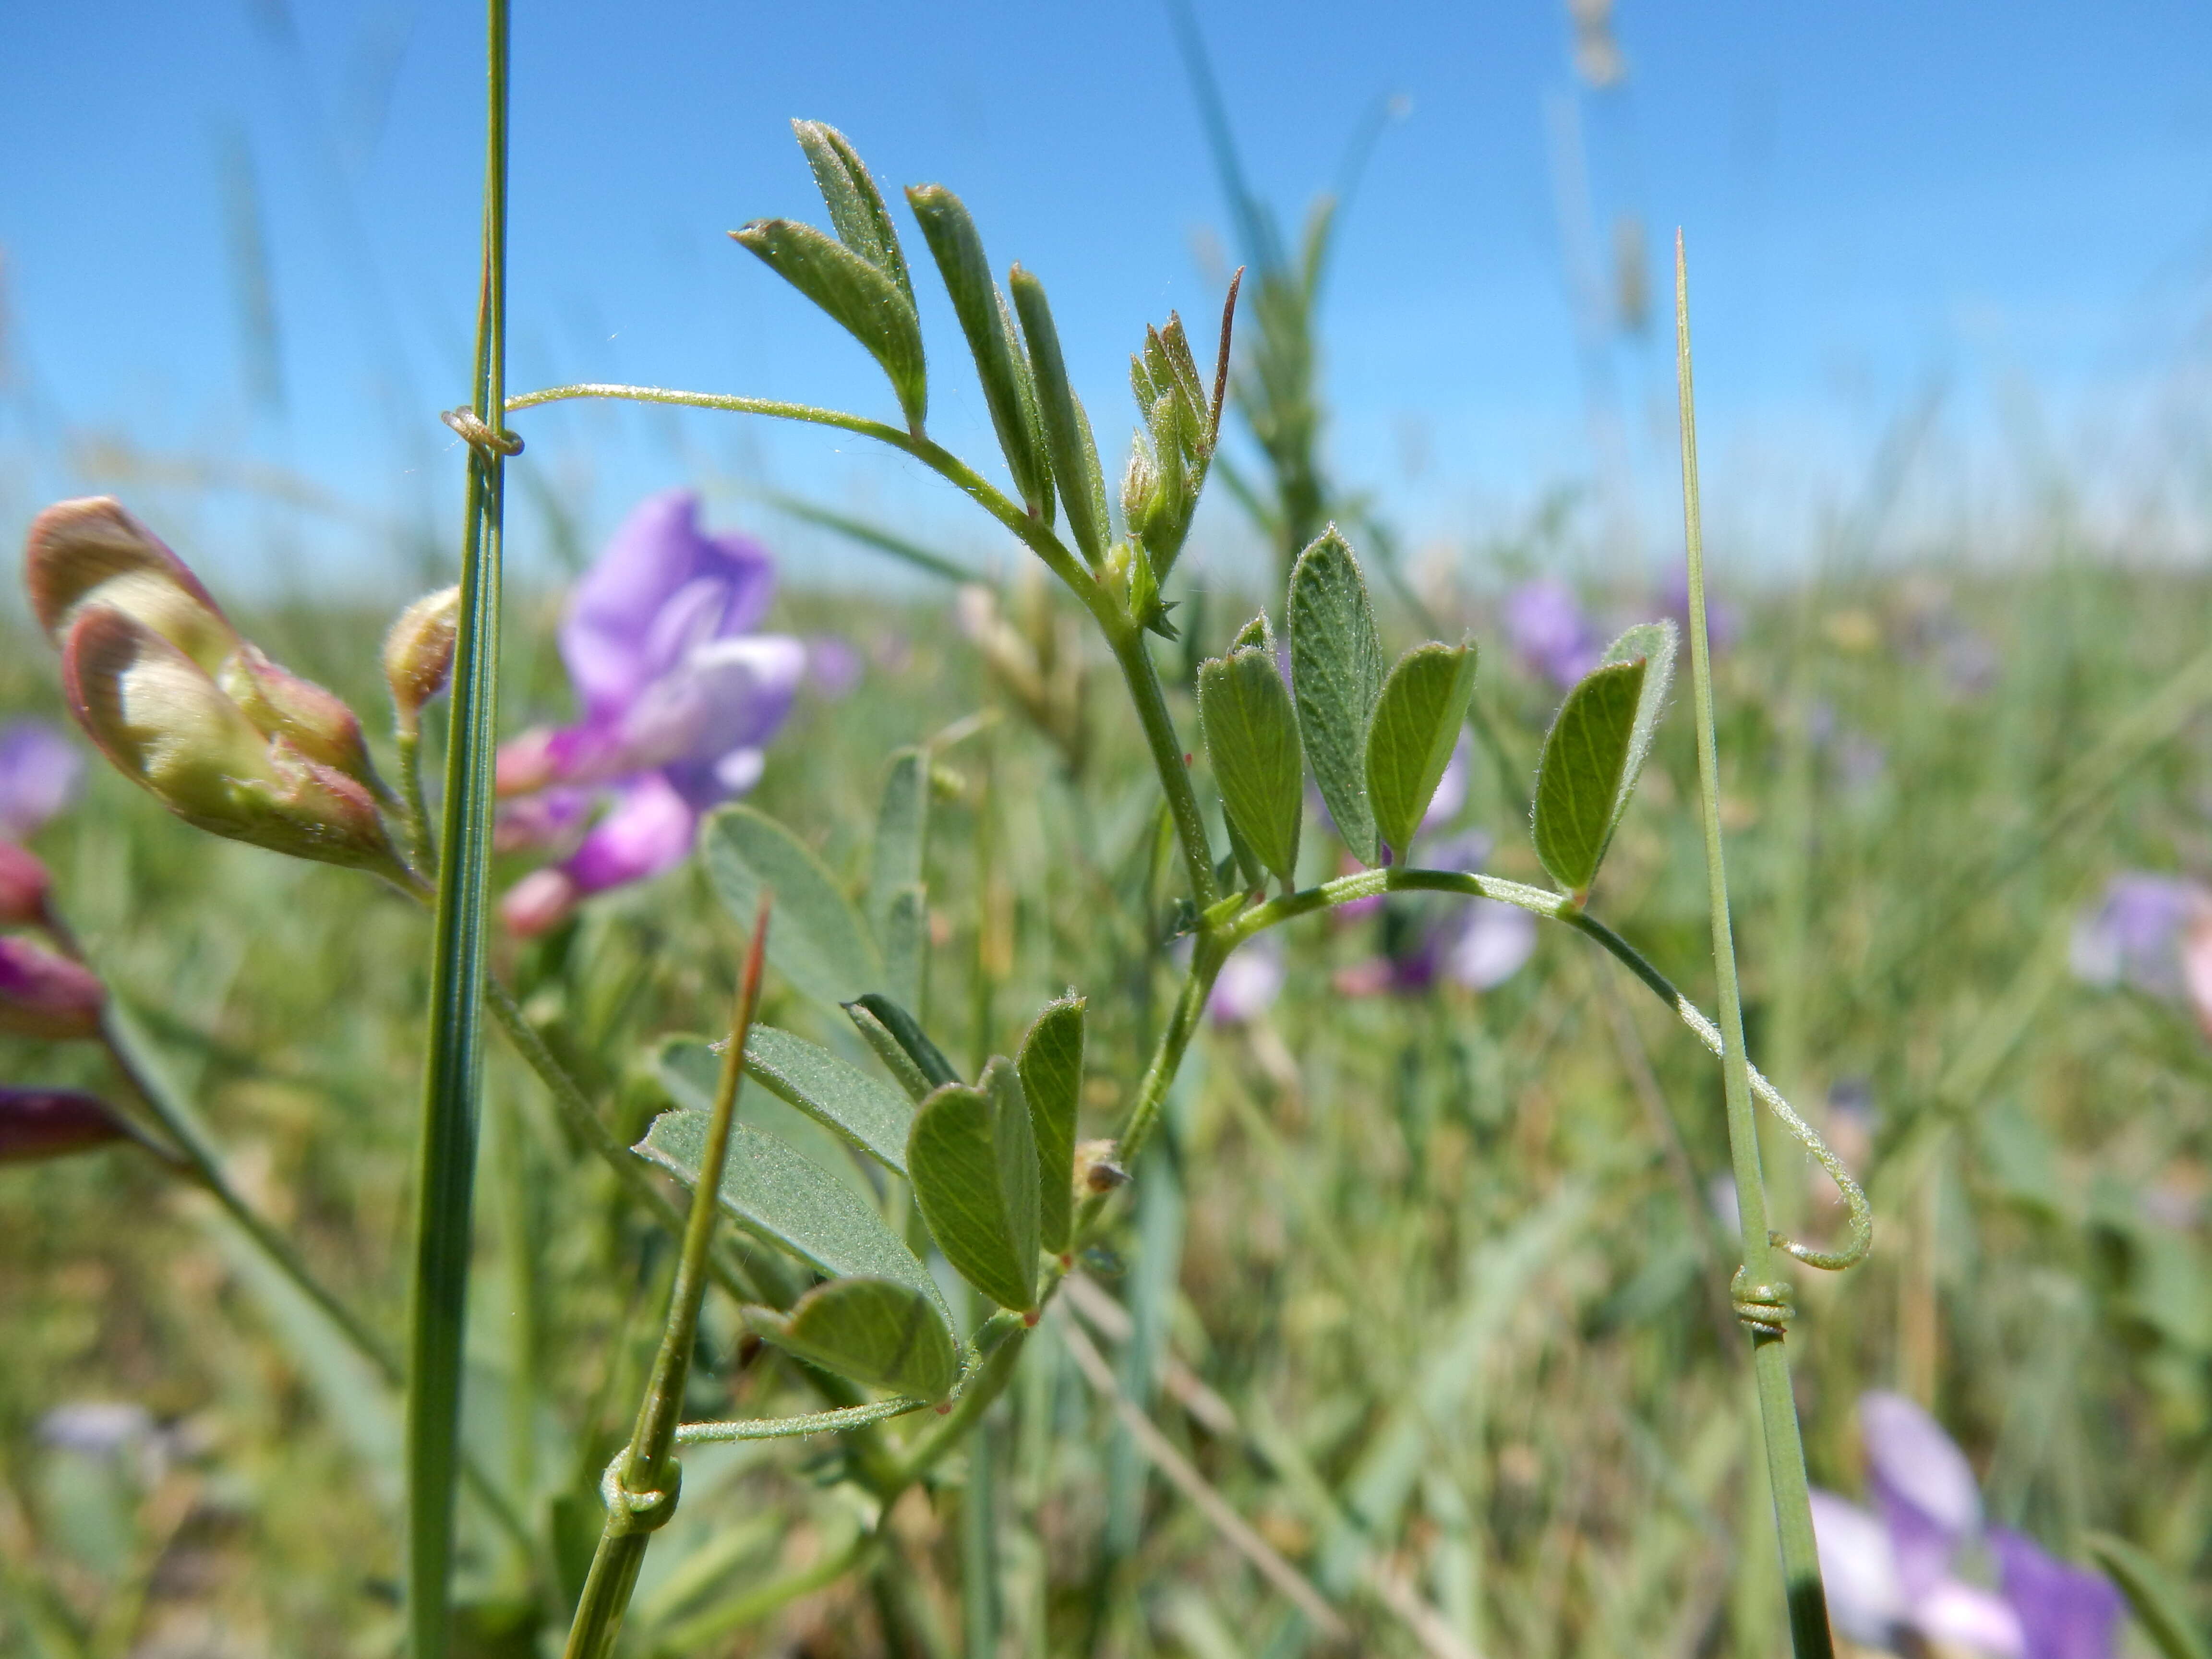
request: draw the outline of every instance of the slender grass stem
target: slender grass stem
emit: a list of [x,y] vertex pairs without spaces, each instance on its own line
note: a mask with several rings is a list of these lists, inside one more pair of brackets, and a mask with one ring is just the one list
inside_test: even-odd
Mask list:
[[1738,1306],[1771,1311],[1765,1319],[1748,1319],[1793,1646],[1797,1659],[1832,1659],[1833,1650],[1813,1529],[1802,1447],[1791,1389],[1783,1323],[1786,1291],[1772,1282],[1772,1257],[1733,943],[1720,819],[1720,781],[1713,708],[1696,443],[1692,367],[1683,239],[1678,230],[1675,246],[1676,311],[1683,491],[1692,665],[1702,819],[1721,1032],[1724,1091],[1744,1258]]
[[599,1659],[614,1647],[652,1534],[673,1514],[679,1497],[681,1467],[675,1455],[684,1389],[707,1285],[721,1179],[744,1072],[744,1054],[759,1000],[771,899],[764,890],[757,912],[690,1210],[663,1335],[632,1436],[624,1451],[610,1468],[603,1488],[609,1512],[564,1649],[568,1659]]
[[[437,893],[419,1175],[405,1436],[409,1519],[407,1563],[408,1624],[412,1659],[442,1659],[447,1650],[467,1285],[472,1242],[473,1181],[482,1080],[482,1029],[501,586],[503,449],[496,443],[470,443],[460,597],[442,829],[444,866]],[[488,0],[486,142],[482,265],[472,390],[475,422],[495,431],[503,409],[509,39],[507,0]]]

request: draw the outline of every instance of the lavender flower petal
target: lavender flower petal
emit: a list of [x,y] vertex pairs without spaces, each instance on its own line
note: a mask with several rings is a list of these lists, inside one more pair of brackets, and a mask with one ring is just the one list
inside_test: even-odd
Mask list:
[[1903,1395],[1877,1391],[1862,1395],[1859,1404],[1860,1425],[1869,1466],[1869,1485],[1889,1528],[1905,1591],[1915,1601],[1948,1578],[1958,1545],[1980,1529],[1981,1500],[1971,1466],[1951,1438],[1923,1408]]
[[1835,1494],[1815,1487],[1809,1493],[1818,1557],[1828,1600],[1828,1610],[1835,1629],[1850,1640],[1878,1648],[1888,1648],[1906,1607],[1888,1533],[1878,1518]]
[[2024,1659],[2115,1659],[2117,1630],[2124,1603],[2118,1591],[2101,1576],[2057,1559],[2021,1533],[1993,1527],[1990,1540],[1998,1559],[2004,1595],[2019,1618],[2025,1636]]
[[619,797],[616,807],[589,832],[563,867],[580,896],[657,875],[681,862],[690,851],[698,820],[692,807],[664,777],[650,774],[632,782]]
[[2106,987],[2125,986],[2159,996],[2179,999],[2186,989],[2179,952],[2183,930],[2197,917],[2212,915],[2212,894],[2197,882],[2135,871],[2112,877],[2100,905],[2077,921],[2071,939],[2070,963],[2075,976],[2086,983]]
[[2005,1599],[1984,1589],[1954,1579],[1945,1579],[1914,1604],[1909,1619],[1912,1627],[1940,1652],[1960,1650],[1991,1659],[2028,1659],[2027,1640],[2020,1615]]
[[1535,949],[1538,935],[1537,918],[1523,908],[1498,901],[1479,898],[1467,903],[1454,936],[1444,954],[1443,970],[1454,980],[1475,990],[1490,990],[1510,978],[1525,964]]
[[1570,586],[1559,579],[1544,576],[1523,584],[1507,597],[1503,608],[1503,619],[1510,646],[1527,668],[1547,677],[1563,688],[1571,686],[1597,664],[1602,651]]
[[1227,959],[1217,977],[1207,1002],[1208,1012],[1217,1025],[1244,1024],[1262,1016],[1278,998],[1286,975],[1280,943],[1270,936],[1262,935],[1240,946]]
[[67,805],[76,794],[82,770],[82,755],[58,727],[41,720],[23,718],[0,727],[0,836],[20,842],[27,839]]

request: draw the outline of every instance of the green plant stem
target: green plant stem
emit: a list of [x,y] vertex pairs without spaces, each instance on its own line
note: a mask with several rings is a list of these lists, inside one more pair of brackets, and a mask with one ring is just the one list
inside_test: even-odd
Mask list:
[[[1197,935],[1189,969],[1141,1083],[1137,1098],[1116,1145],[1116,1159],[1125,1168],[1133,1168],[1155,1129],[1165,1099],[1202,1017],[1208,995],[1234,941],[1224,941],[1224,934],[1207,929]],[[1103,1194],[1086,1200],[1083,1221],[1089,1222],[1102,1206]]]
[[[1773,1265],[1733,944],[1720,820],[1720,784],[1708,639],[1685,253],[1679,231],[1675,252],[1679,387],[1691,653],[1702,818],[1723,1048],[1724,1091],[1747,1285],[1740,1300],[1778,1304],[1783,1294],[1772,1285]],[[1780,1320],[1768,1328],[1753,1328],[1753,1362],[1780,1546],[1792,1642],[1797,1659],[1832,1659],[1832,1648],[1809,1506],[1808,1480]]]
[[509,412],[576,398],[609,398],[753,414],[834,428],[872,439],[918,460],[960,489],[1032,550],[1091,611],[1109,643],[1128,688],[1170,806],[1199,909],[1206,909],[1218,898],[1204,823],[1142,629],[1084,564],[1043,524],[936,442],[887,423],[841,411],[775,400],[619,384],[578,383],[517,395],[504,405]]
[[610,1469],[605,1488],[610,1510],[563,1650],[568,1659],[599,1659],[613,1649],[652,1535],[674,1513],[680,1491],[680,1465],[674,1455],[685,1386],[709,1273],[709,1260],[736,1103],[744,1075],[744,1054],[759,999],[770,900],[763,890],[756,918],[685,1227],[667,1317],[653,1370],[629,1444]]
[[410,718],[408,723],[394,734],[398,754],[407,858],[416,872],[427,876],[434,875],[436,855],[434,839],[429,827],[421,774],[421,733],[418,718]]
[[[450,1594],[474,1174],[483,1066],[482,1024],[501,606],[503,455],[495,445],[469,445],[460,600],[442,830],[445,865],[436,895],[429,1025],[420,1151],[405,1438],[408,1498],[407,1606],[412,1659],[442,1659],[449,1645]],[[487,0],[487,100],[483,253],[472,391],[476,422],[495,429],[503,407],[508,57],[508,0]]]

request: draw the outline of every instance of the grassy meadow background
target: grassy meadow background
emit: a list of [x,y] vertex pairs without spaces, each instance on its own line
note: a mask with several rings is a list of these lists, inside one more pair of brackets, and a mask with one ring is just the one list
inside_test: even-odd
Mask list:
[[[1843,525],[1790,564],[1732,558],[1721,573],[1730,633],[1716,663],[1730,874],[1753,1056],[1821,1127],[1871,1194],[1875,1254],[1849,1274],[1794,1273],[1797,1389],[1814,1483],[1856,1498],[1859,1395],[1895,1389],[1930,1406],[1973,1460],[1991,1516],[2078,1559],[2088,1533],[2118,1533],[2151,1553],[2212,1622],[2212,1042],[2185,1005],[2082,982],[2069,957],[2077,922],[2117,873],[2212,875],[2212,577],[2199,543],[2163,524],[2154,538],[2091,526],[2063,457],[2035,473],[2021,512],[1951,520],[1908,553]],[[1090,1328],[1135,1399],[1204,1479],[1353,1620],[1358,1651],[1761,1659],[1784,1650],[1780,1596],[1744,1343],[1726,1306],[1732,1227],[1712,1196],[1728,1164],[1719,1067],[1605,957],[1547,928],[1525,968],[1489,990],[1374,988],[1368,969],[1444,915],[1445,900],[1313,918],[1274,936],[1284,947],[1280,996],[1246,1023],[1209,1023],[1170,1103],[1169,1132],[1139,1175],[1111,1257],[1089,1265],[1127,1316]],[[386,1655],[398,1650],[398,1416],[376,1379],[210,1206],[129,1146],[0,1172],[0,1655],[6,1659]],[[889,755],[937,740],[927,1018],[963,1066],[1006,1051],[1073,984],[1091,998],[1085,1133],[1105,1133],[1131,1095],[1170,992],[1154,843],[1158,786],[1104,652],[1005,550],[950,543],[1028,639],[1085,655],[1079,743],[1040,727],[963,630],[953,586],[857,552],[811,580],[820,531],[766,507],[702,424],[639,423],[663,481],[708,488],[708,519],[755,532],[787,556],[769,628],[848,641],[864,665],[849,690],[804,692],[750,799],[864,882],[876,797]],[[226,1150],[239,1184],[380,1330],[400,1328],[428,957],[428,921],[416,906],[343,872],[199,836],[96,763],[36,846],[92,958]],[[595,1531],[597,1483],[627,1432],[672,1268],[670,1249],[493,1041],[471,1330],[470,1438],[552,1543]],[[1048,1325],[989,1429],[1000,1652],[1255,1659],[1305,1650],[1284,1602],[1151,1466]],[[332,523],[279,473],[240,462],[182,475],[125,445],[0,425],[4,514],[29,514],[32,483],[112,490],[198,559],[195,526],[283,525],[276,578],[226,580],[219,597],[276,659],[346,694],[389,762],[376,653],[398,604],[447,579],[454,554],[408,484],[343,534],[386,550],[375,590],[317,579]],[[656,1544],[635,1612],[637,1654],[872,1656],[887,1651],[866,1587],[803,1583],[854,1524],[849,1493],[811,1440],[688,1453],[684,1504]],[[1569,575],[1606,634],[1669,611],[1662,515],[1632,557],[1587,506],[1556,521],[1473,510],[1376,588],[1387,647],[1471,629],[1483,654],[1467,802],[1439,835],[1494,838],[1486,869],[1539,881],[1526,805],[1540,738],[1561,692],[1515,658],[1504,597],[1529,576]],[[738,927],[695,868],[590,902],[573,922],[529,943],[502,939],[494,968],[629,1139],[667,1103],[650,1058],[658,1042],[724,1018]],[[1664,726],[1592,908],[1711,1008],[1711,951],[1686,696]],[[595,551],[587,424],[513,463],[517,544],[529,547],[510,596],[501,725],[572,716],[554,647],[560,578]],[[1186,554],[1185,643],[1157,648],[1188,746],[1198,748],[1191,675],[1262,602],[1261,536],[1215,505]],[[527,1592],[543,1562],[464,1504],[467,1650],[485,1659],[558,1651]],[[890,1527],[925,1626],[958,1630],[977,1498],[959,1462]],[[690,1403],[695,1416],[805,1410],[811,1396],[712,1297]],[[52,659],[12,579],[0,600],[0,716],[64,720]],[[1826,1240],[1841,1216],[1819,1170],[1780,1135],[1765,1142],[1779,1225]],[[113,1086],[91,1046],[0,1039],[0,1081]],[[858,1056],[850,1032],[773,978],[762,1017]],[[1307,821],[1309,878],[1334,874],[1338,849],[1316,811]],[[1392,522],[1389,494],[1333,497],[1350,523]],[[115,1406],[105,1436],[63,1433],[68,1413]]]

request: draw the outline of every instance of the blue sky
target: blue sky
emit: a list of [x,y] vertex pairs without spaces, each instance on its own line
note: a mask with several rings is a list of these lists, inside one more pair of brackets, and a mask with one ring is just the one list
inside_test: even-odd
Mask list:
[[[2108,490],[2170,489],[2201,428],[2181,392],[2201,385],[2212,249],[2212,9],[2186,5],[1621,3],[1616,25],[1632,72],[1617,94],[1577,92],[1563,4],[1195,3],[1256,192],[1293,216],[1336,173],[1347,137],[1378,98],[1403,98],[1352,206],[1325,312],[1333,464],[1419,544],[1494,540],[1559,485],[1616,476],[1638,547],[1668,551],[1672,359],[1664,326],[1603,343],[1595,425],[1560,212],[1561,111],[1578,125],[1598,237],[1624,211],[1645,225],[1654,285],[1673,226],[1686,226],[1692,257],[1709,506],[1745,556],[1783,557],[1851,494],[1885,428],[1935,391],[1945,438],[1923,465],[1929,511],[1992,501],[2056,457]],[[460,459],[434,413],[463,397],[476,268],[482,42],[472,7],[374,1],[0,8],[0,527],[11,536],[44,496],[119,486],[204,558],[306,583],[410,579],[427,554],[407,537],[450,538]],[[936,179],[963,194],[999,265],[1018,258],[1045,279],[1103,444],[1118,453],[1128,419],[1122,366],[1146,320],[1214,311],[1224,212],[1164,3],[629,7],[519,1],[515,40],[512,385],[617,378],[890,410],[891,399],[864,355],[723,234],[755,216],[821,216],[787,118],[823,118],[847,131],[887,185]],[[982,557],[999,550],[934,482],[827,434],[708,416],[599,411],[526,416],[527,461],[599,534],[639,492],[676,481],[710,484],[730,517],[759,516],[728,490],[744,482],[799,489]],[[924,278],[936,435],[988,459],[988,426],[933,276]],[[281,402],[240,319],[241,223],[263,246]],[[872,568],[793,532],[812,568],[851,576]],[[542,521],[523,511],[519,553],[542,556]],[[1225,514],[1212,528],[1224,559],[1237,541]]]

